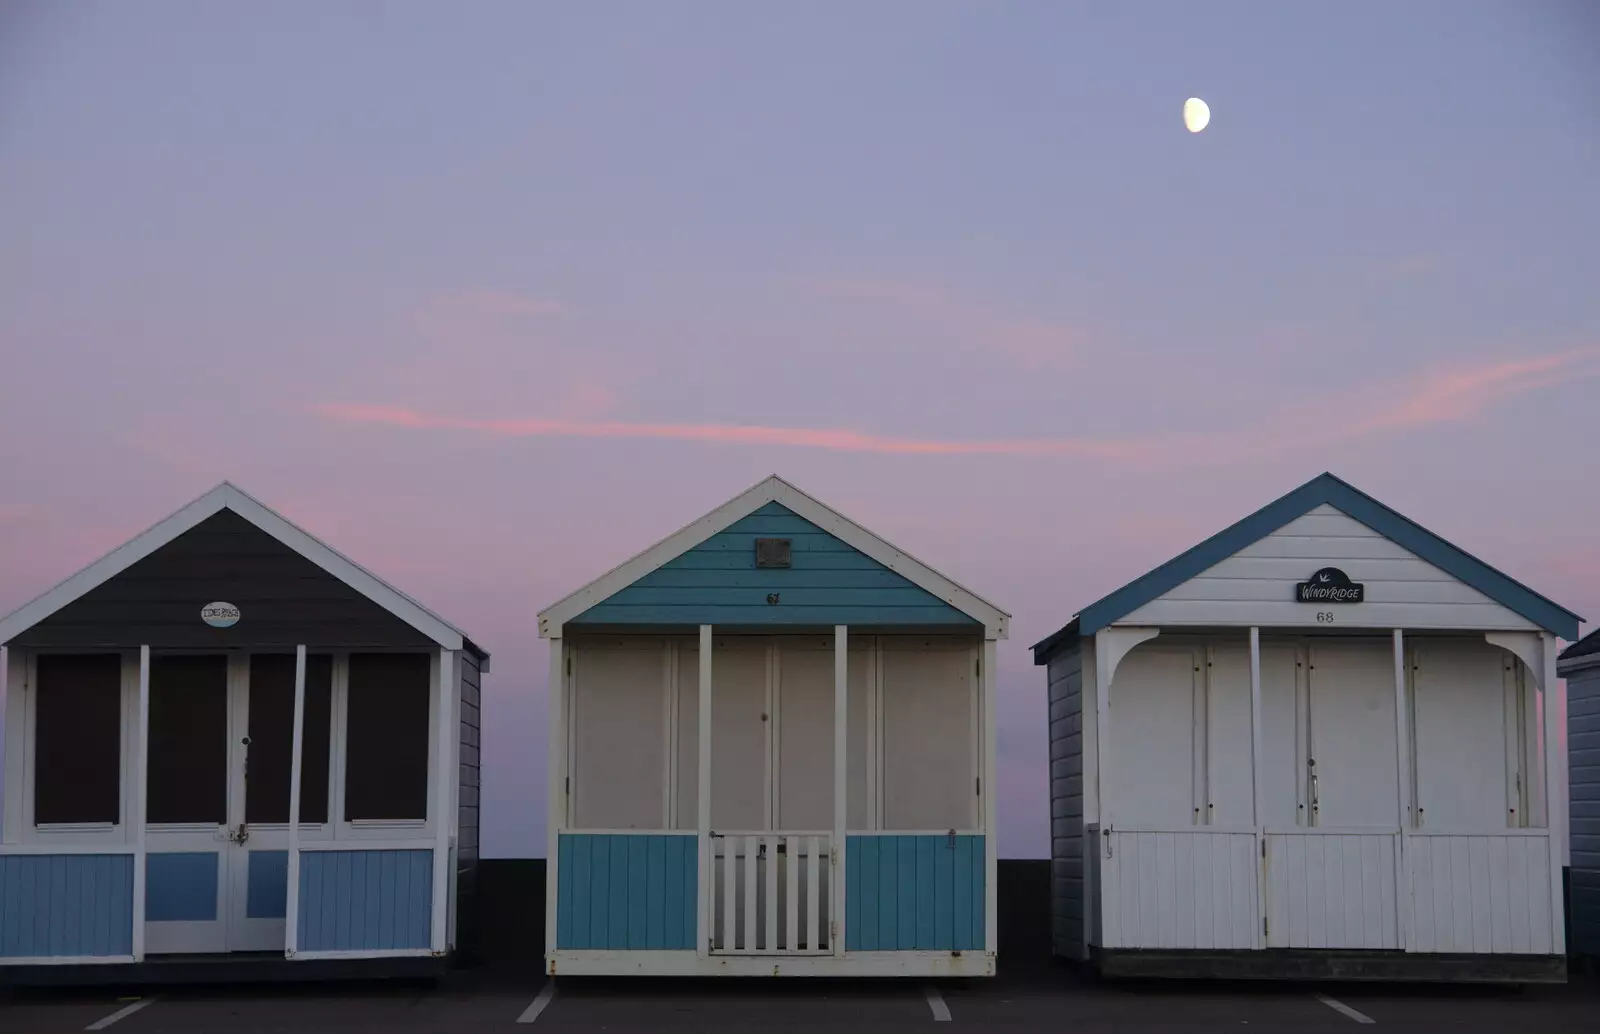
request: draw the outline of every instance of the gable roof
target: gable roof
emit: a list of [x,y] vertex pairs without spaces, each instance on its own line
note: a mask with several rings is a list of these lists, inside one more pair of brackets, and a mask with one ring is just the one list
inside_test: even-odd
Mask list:
[[984,625],[989,638],[1006,638],[1010,615],[773,474],[713,511],[545,609],[538,616],[540,637],[560,637],[562,627],[585,611],[768,504],[776,502]]
[[1590,664],[1600,664],[1600,629],[1596,629],[1570,645],[1559,655],[1558,662],[1572,662],[1585,661],[1584,667]]
[[487,671],[488,654],[466,637],[464,633],[405,594],[314,537],[229,482],[225,481],[157,524],[0,620],[0,644],[11,640],[226,508],[448,650],[466,649],[476,654]]
[[1045,663],[1057,645],[1075,635],[1087,636],[1129,614],[1316,507],[1329,504],[1561,639],[1576,639],[1581,617],[1498,571],[1330,473],[1322,474],[1082,610],[1067,626],[1033,646],[1035,664]]

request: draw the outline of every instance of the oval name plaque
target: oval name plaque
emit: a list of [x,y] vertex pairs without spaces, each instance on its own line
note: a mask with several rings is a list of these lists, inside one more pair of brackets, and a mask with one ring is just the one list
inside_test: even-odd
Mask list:
[[225,628],[233,626],[240,620],[240,610],[235,606],[229,603],[219,601],[208,604],[202,608],[201,617],[206,625],[216,628]]

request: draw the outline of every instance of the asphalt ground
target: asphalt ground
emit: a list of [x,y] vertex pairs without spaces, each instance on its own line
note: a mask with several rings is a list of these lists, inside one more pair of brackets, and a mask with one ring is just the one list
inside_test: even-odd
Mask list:
[[526,1030],[538,1034],[629,1034],[651,1031],[709,1032],[817,1031],[826,1034],[963,1029],[1088,1034],[1116,1031],[1230,1031],[1337,1032],[1371,1025],[1393,1030],[1539,1034],[1546,1032],[1600,1032],[1600,983],[1576,974],[1568,985],[1518,989],[1462,986],[1233,984],[1176,982],[1104,982],[1055,967],[986,981],[614,980],[564,978],[549,986],[536,971],[461,972],[438,983],[323,984],[131,989],[27,990],[0,994],[0,1034],[62,1034],[93,1029],[125,1034],[315,1034],[326,1032],[409,1034]]

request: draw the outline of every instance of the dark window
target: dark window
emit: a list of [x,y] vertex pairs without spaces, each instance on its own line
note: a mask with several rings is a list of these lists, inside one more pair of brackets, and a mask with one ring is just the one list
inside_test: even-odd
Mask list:
[[346,820],[421,820],[427,816],[427,773],[429,749],[430,659],[427,654],[354,654],[349,664],[344,815]]
[[[251,658],[248,697],[248,745],[246,766],[245,819],[247,823],[288,823],[292,761],[296,656],[292,655],[256,655]],[[300,817],[301,823],[325,823],[328,817],[332,660],[329,655],[307,655],[301,774]]]
[[227,660],[225,656],[160,656],[152,658],[150,675],[147,813],[149,823],[227,823],[228,711]]
[[121,726],[121,657],[114,654],[38,657],[36,670],[34,823],[39,824],[84,823],[117,823],[120,816]]

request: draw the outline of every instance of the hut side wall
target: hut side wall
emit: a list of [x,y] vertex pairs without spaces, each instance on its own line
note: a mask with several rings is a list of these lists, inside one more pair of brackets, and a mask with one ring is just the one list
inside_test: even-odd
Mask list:
[[1083,778],[1084,729],[1083,725],[1082,652],[1077,643],[1061,651],[1049,662],[1049,744],[1051,803],[1051,921],[1053,953],[1070,958],[1086,957],[1084,916],[1085,898]]
[[1570,915],[1569,948],[1573,953],[1600,957],[1600,663],[1566,675],[1568,711],[1568,745],[1570,788]]
[[481,673],[479,660],[469,649],[460,652],[458,804],[457,839],[455,866],[457,933],[456,944],[468,952],[474,947],[475,933],[469,918],[476,915],[477,878],[480,854]]

